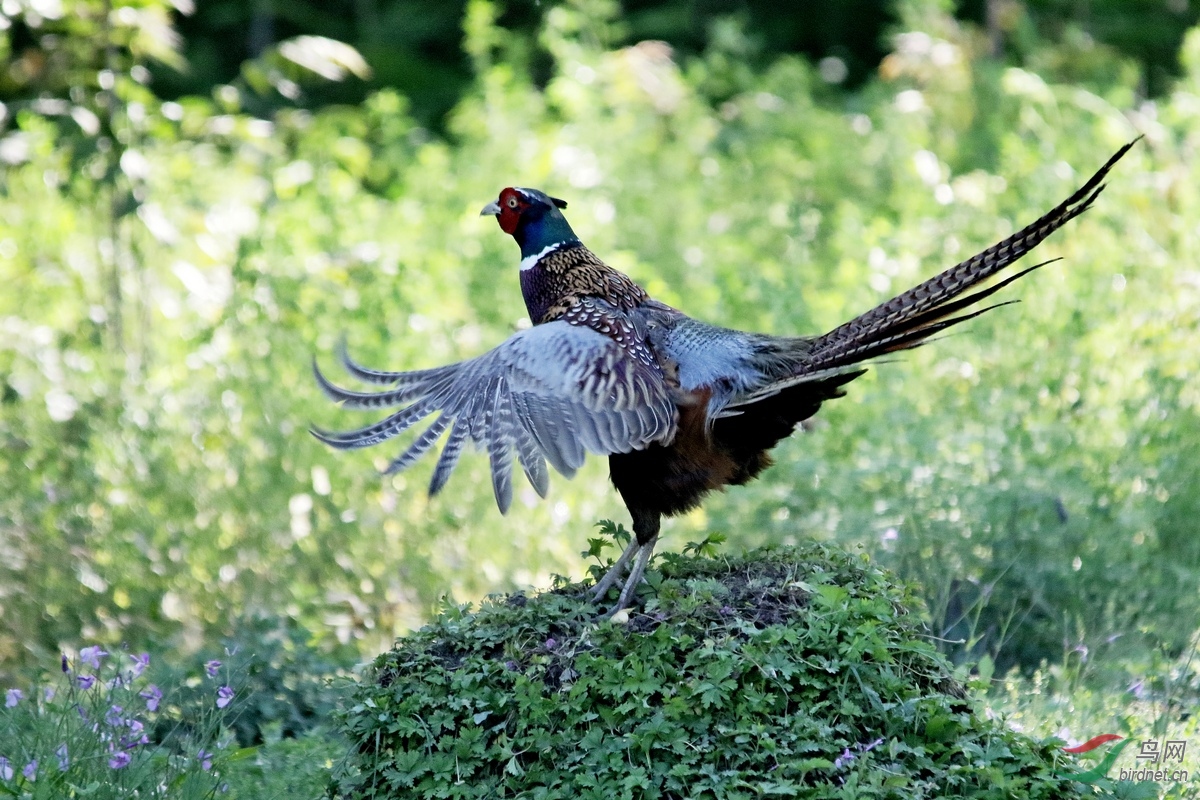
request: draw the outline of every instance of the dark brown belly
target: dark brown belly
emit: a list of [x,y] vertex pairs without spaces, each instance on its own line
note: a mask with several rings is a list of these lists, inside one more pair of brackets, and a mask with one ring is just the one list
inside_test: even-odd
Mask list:
[[793,387],[744,409],[740,415],[719,419],[710,428],[704,419],[705,402],[681,409],[680,426],[674,441],[668,445],[655,444],[644,450],[610,456],[610,475],[615,486],[630,510],[675,516],[696,508],[707,494],[729,485],[741,485],[753,479],[772,463],[768,450],[792,433],[797,424],[815,414],[825,400],[842,396],[841,386],[862,373],[856,372],[820,382]]
[[672,516],[687,512],[697,507],[705,495],[730,483],[737,469],[730,457],[711,448],[681,447],[677,438],[672,445],[666,446],[655,444],[644,450],[610,456],[610,476],[627,507]]

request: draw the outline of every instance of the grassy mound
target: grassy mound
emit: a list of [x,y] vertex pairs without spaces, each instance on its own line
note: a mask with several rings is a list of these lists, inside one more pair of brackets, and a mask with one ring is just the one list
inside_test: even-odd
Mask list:
[[663,555],[649,573],[643,606],[622,623],[599,621],[582,585],[566,585],[534,598],[516,595],[487,602],[476,613],[453,607],[379,659],[341,720],[358,751],[339,772],[339,789],[346,797],[745,798],[767,795],[815,797],[1070,797],[1083,787],[1053,777],[1052,746],[1035,742],[975,713],[948,665],[925,639],[909,591],[864,558],[816,545],[756,551],[736,559]]

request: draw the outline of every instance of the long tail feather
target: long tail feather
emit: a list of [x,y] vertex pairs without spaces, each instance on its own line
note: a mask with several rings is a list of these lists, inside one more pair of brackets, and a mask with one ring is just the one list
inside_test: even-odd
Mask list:
[[902,347],[878,348],[881,343],[902,341],[913,347],[926,336],[982,313],[961,316],[945,324],[946,317],[988,296],[1043,264],[1019,272],[990,288],[964,298],[963,293],[995,275],[1034,248],[1055,231],[1090,207],[1104,188],[1103,180],[1111,169],[1141,137],[1137,138],[1120,149],[1078,190],[1048,213],[1011,236],[936,276],[842,325],[818,339],[812,349],[808,367],[814,370],[858,362],[870,357],[865,353],[891,352]]
[[[913,331],[913,319],[925,324],[957,311],[974,301],[955,301],[967,290],[995,275],[1044,241],[1046,237],[1088,209],[1104,189],[1104,177],[1141,137],[1119,149],[1078,191],[1044,215],[1006,239],[932,278],[836,328],[820,338],[812,351],[813,367],[822,368],[829,362],[845,362],[847,352],[860,348],[864,342],[895,335],[896,330]],[[982,300],[990,291],[974,296],[974,300]]]
[[[985,289],[964,297],[957,298],[923,314],[919,314],[894,327],[893,333],[916,330],[976,304],[1037,269],[1061,260],[1060,257],[1037,263],[1008,277]],[[988,310],[1002,306],[1015,300],[990,306]]]

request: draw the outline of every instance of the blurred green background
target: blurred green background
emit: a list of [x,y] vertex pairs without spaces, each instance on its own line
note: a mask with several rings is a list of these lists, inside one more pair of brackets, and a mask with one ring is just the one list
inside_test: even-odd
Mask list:
[[0,19],[0,673],[53,662],[62,646],[95,641],[193,653],[268,618],[311,632],[311,645],[373,654],[425,619],[442,595],[461,600],[584,574],[582,551],[596,519],[625,515],[598,459],[570,483],[557,477],[544,503],[524,486],[507,518],[495,511],[484,458],[466,457],[442,497],[424,497],[433,458],[394,479],[376,474],[400,445],[349,454],[323,449],[305,429],[365,425],[368,417],[331,407],[310,378],[312,355],[328,366],[340,335],[361,363],[393,369],[426,367],[482,353],[524,324],[513,243],[477,210],[507,184],[537,186],[569,200],[571,223],[593,250],[665,301],[713,323],[783,334],[817,334],[1008,234],[1066,197],[1123,142],[1147,136],[1117,168],[1095,207],[1035,254],[1064,259],[1006,291],[1023,301],[867,375],[776,452],[778,464],[759,482],[710,499],[702,511],[666,525],[663,549],[723,531],[735,547],[818,538],[857,547],[923,585],[935,634],[954,656],[1031,671],[1040,664],[1146,664],[1186,652],[1200,618],[1200,389],[1193,374],[1200,345],[1200,167],[1200,14],[1187,0],[799,2],[673,0],[256,2],[4,0]]

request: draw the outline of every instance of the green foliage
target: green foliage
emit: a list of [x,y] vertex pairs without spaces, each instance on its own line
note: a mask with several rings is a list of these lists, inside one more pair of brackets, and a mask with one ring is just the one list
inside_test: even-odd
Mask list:
[[580,552],[580,556],[593,558],[599,560],[604,550],[615,544],[617,547],[624,548],[632,541],[632,536],[623,525],[616,523],[611,520],[605,519],[598,522],[596,526],[600,532],[600,536],[588,538],[589,549]]
[[583,585],[563,585],[544,595],[491,598],[477,611],[451,604],[431,623],[379,658],[340,719],[357,752],[339,771],[339,791],[352,797],[652,797],[733,798],[778,795],[810,797],[1079,797],[1078,787],[1053,777],[1055,740],[1039,744],[977,714],[908,609],[916,598],[866,559],[824,546],[756,551],[740,558],[664,557],[645,606],[623,625],[599,619]]
[[[297,5],[283,34],[320,33],[359,43],[376,82],[321,83],[314,75],[364,71],[352,51],[315,38],[264,49],[209,91],[167,102],[147,83],[180,62],[169,2],[6,3],[0,18],[0,480],[0,671],[21,688],[68,644],[92,641],[181,654],[152,675],[176,700],[126,766],[113,771],[106,743],[64,704],[72,697],[100,720],[133,683],[26,697],[4,712],[0,748],[15,774],[0,792],[209,791],[219,770],[237,797],[316,797],[342,743],[322,727],[338,694],[328,679],[423,622],[439,597],[451,597],[434,630],[492,631],[471,655],[496,686],[523,687],[536,721],[483,718],[450,698],[427,719],[470,723],[440,737],[477,760],[505,736],[511,784],[549,767],[511,742],[537,739],[558,702],[588,703],[562,677],[601,652],[640,660],[634,683],[608,713],[636,746],[601,738],[596,758],[621,756],[629,770],[589,762],[605,780],[677,780],[646,767],[661,756],[698,770],[701,757],[655,728],[670,722],[727,746],[739,769],[766,757],[756,734],[700,728],[704,715],[748,713],[798,756],[778,775],[810,789],[888,793],[879,764],[894,764],[912,792],[969,791],[1000,770],[992,785],[1044,776],[1046,749],[990,725],[928,681],[947,670],[885,607],[900,594],[820,548],[836,567],[789,595],[833,660],[914,701],[883,709],[845,674],[797,672],[795,715],[766,719],[777,683],[742,658],[796,650],[793,627],[748,623],[739,588],[692,573],[687,559],[654,572],[649,612],[624,629],[603,626],[565,593],[529,602],[564,619],[493,603],[482,617],[464,617],[455,603],[502,588],[551,585],[553,573],[580,574],[629,534],[610,520],[578,555],[590,521],[620,508],[597,461],[543,504],[526,488],[507,519],[496,516],[483,459],[467,457],[436,502],[423,497],[430,463],[382,481],[374,472],[396,451],[332,454],[306,437],[305,426],[360,423],[328,406],[308,374],[314,351],[324,365],[343,332],[361,361],[408,369],[476,355],[524,324],[511,243],[476,213],[505,184],[542,186],[570,200],[572,225],[597,252],[665,300],[711,322],[778,333],[817,333],[987,244],[1055,204],[1135,131],[1148,137],[1120,166],[1096,207],[1041,249],[1063,259],[1005,292],[1026,302],[985,316],[961,334],[872,372],[777,451],[773,470],[666,527],[661,549],[712,555],[724,534],[735,547],[816,539],[857,544],[923,588],[940,646],[1005,680],[995,701],[1043,736],[1071,723],[1192,737],[1196,677],[1189,650],[1200,613],[1200,398],[1193,376],[1200,335],[1197,246],[1200,31],[1184,39],[1179,78],[1152,103],[1138,99],[1146,83],[1165,88],[1165,71],[1140,70],[1068,24],[1054,45],[1037,32],[1061,7],[1031,2],[1000,22],[1015,69],[988,57],[989,43],[935,0],[896,3],[896,35],[878,72],[852,93],[833,88],[825,72],[764,42],[757,14],[703,21],[687,48],[619,43],[682,28],[649,8],[619,19],[615,2],[546,3],[527,13],[475,0],[463,16],[465,47],[432,72],[411,55],[446,33],[441,6],[406,16],[404,43],[370,25],[367,43]],[[1196,16],[1165,9],[1175,22],[1138,27],[1126,51],[1161,66],[1165,28]],[[201,664],[216,658],[237,692],[219,721]],[[647,694],[668,672],[645,673],[650,660],[689,676],[673,696]],[[68,733],[80,758],[53,780],[54,750]],[[699,673],[712,664],[756,692],[730,693]],[[451,108],[440,139],[421,126],[433,108]],[[227,742],[206,772],[193,756],[212,739]],[[691,650],[652,649],[675,630],[695,639]],[[363,102],[305,112],[287,106],[356,96]],[[230,4],[203,3],[196,20],[230,19]],[[1127,703],[1097,693],[1094,685],[1135,686]],[[837,717],[818,730],[809,710],[837,703]],[[612,663],[587,677],[619,692]],[[1129,37],[1124,10],[1099,22]],[[376,780],[367,759],[344,782]],[[654,715],[622,703],[662,700]],[[38,785],[19,783],[36,757]],[[521,636],[484,623],[509,619]],[[563,759],[588,757],[563,743]],[[377,724],[356,711],[348,725]]]
[[719,533],[714,533],[707,535],[701,542],[690,542],[683,547],[683,554],[691,553],[700,556],[713,558],[718,553],[720,545],[726,541],[726,535]]
[[[1049,665],[1024,678],[1015,671],[997,683],[988,705],[1003,709],[1010,727],[1034,736],[1054,736],[1074,746],[1100,733],[1114,733],[1131,739],[1136,746],[1125,749],[1108,775],[1109,780],[1096,784],[1123,797],[1153,797],[1171,800],[1196,797],[1195,754],[1190,752],[1190,743],[1200,735],[1200,717],[1194,713],[1200,694],[1200,664],[1197,659],[1197,639],[1186,652],[1175,658],[1158,651],[1147,653],[1122,665],[1091,658],[1088,652],[1077,653],[1070,663]],[[1146,763],[1137,759],[1141,742],[1148,740],[1190,742],[1182,765],[1193,779],[1185,782],[1145,781],[1135,784],[1117,782],[1121,770],[1140,770]],[[1124,675],[1087,675],[1086,667],[1108,671],[1123,669]],[[1128,691],[1112,692],[1102,687],[1122,684]],[[1079,770],[1093,767],[1095,761],[1079,765]],[[1099,759],[1100,751],[1090,758]]]
[[[1200,472],[1200,416],[1191,355],[1200,348],[1194,226],[1200,182],[1190,152],[1200,106],[1200,38],[1184,42],[1184,78],[1158,104],[1137,104],[1137,76],[1119,63],[1082,87],[990,61],[983,42],[934,2],[901,3],[899,35],[877,76],[853,94],[837,94],[804,59],[785,57],[754,67],[752,33],[735,21],[720,22],[703,54],[684,59],[653,43],[615,48],[622,26],[607,2],[548,7],[539,40],[552,61],[538,66],[503,42],[499,6],[472,3],[465,24],[476,77],[437,140],[414,122],[406,97],[382,90],[359,105],[260,117],[248,83],[165,104],[139,81],[152,54],[127,26],[106,42],[60,42],[50,104],[31,96],[9,105],[0,149],[0,435],[0,665],[7,671],[55,658],[63,642],[150,643],[191,653],[234,633],[241,619],[281,615],[318,634],[314,647],[375,653],[421,622],[442,594],[462,600],[585,570],[579,554],[590,521],[620,509],[597,460],[543,504],[525,487],[507,518],[496,515],[483,459],[467,457],[435,502],[423,496],[431,462],[382,481],[375,472],[396,450],[332,454],[305,435],[306,425],[351,426],[365,419],[331,408],[310,380],[312,355],[326,365],[341,334],[362,362],[411,369],[476,355],[524,323],[512,244],[476,212],[503,185],[539,185],[571,200],[571,223],[593,249],[662,299],[714,323],[784,334],[818,333],[997,239],[1059,201],[1137,129],[1149,136],[1119,167],[1096,207],[1044,246],[1044,257],[1065,257],[1005,292],[1023,304],[993,312],[959,335],[873,371],[776,452],[776,468],[665,527],[664,551],[723,531],[735,547],[810,539],[858,543],[925,588],[940,636],[963,643],[956,658],[990,657],[996,671],[1062,661],[1082,645],[1096,656],[1185,647],[1200,612],[1200,540],[1194,534]],[[62,17],[43,30],[64,40],[95,20]],[[258,67],[280,68],[273,52]]]
[[[0,56],[12,57],[14,68],[0,75],[0,100],[5,102],[61,87],[65,70],[83,49],[102,51],[110,34],[118,44],[136,37],[140,52],[150,57],[142,71],[161,99],[208,95],[235,78],[253,88],[255,108],[265,115],[287,106],[321,107],[334,103],[356,104],[386,88],[409,97],[419,121],[439,127],[471,85],[470,34],[463,31],[483,3],[460,0],[385,0],[348,4],[326,0],[294,0],[286,4],[209,0],[197,4],[150,2],[104,4],[93,0],[59,0],[40,3],[11,3],[0,11]],[[699,3],[694,0],[625,0],[611,4],[621,18],[613,45],[661,39],[687,59],[722,43],[732,23],[747,33],[741,61],[758,70],[783,55],[802,55],[822,65],[822,74],[831,84],[858,87],[867,82],[888,50],[888,36],[902,15],[916,5],[948,12],[976,24],[996,54],[1010,63],[1085,85],[1111,80],[1114,70],[1138,67],[1150,96],[1165,95],[1180,72],[1176,56],[1182,35],[1200,16],[1187,2],[1092,0],[1086,4],[1064,0],[916,2],[865,0],[796,0],[784,5],[768,0],[741,0],[737,3]],[[280,43],[317,35],[350,44],[370,63],[370,74],[356,80],[316,82],[295,76],[293,67],[272,57]],[[550,67],[549,48],[537,40],[539,31],[557,3],[497,2],[495,15],[506,60],[544,80]],[[92,78],[82,69],[72,77],[84,85]]]
[[316,647],[317,637],[290,618],[261,618],[236,620],[233,635],[223,640],[220,647],[203,648],[181,663],[166,663],[158,658],[150,671],[157,684],[176,686],[177,703],[203,703],[208,688],[202,684],[190,684],[186,678],[214,664],[220,664],[220,674],[236,678],[237,693],[229,705],[227,725],[240,747],[251,747],[282,738],[296,738],[327,725],[330,715],[343,694],[339,684],[347,680],[357,661],[357,650],[348,646]]
[[346,743],[340,737],[324,729],[313,729],[296,738],[283,738],[276,727],[268,729],[264,742],[253,749],[249,756],[230,763],[225,773],[228,789],[227,797],[249,800],[317,800],[328,796],[327,791],[333,767],[345,755]]

